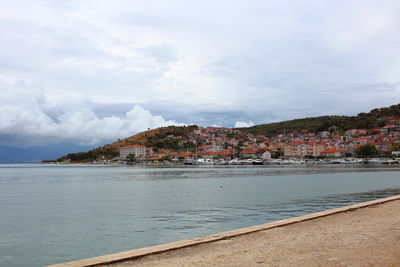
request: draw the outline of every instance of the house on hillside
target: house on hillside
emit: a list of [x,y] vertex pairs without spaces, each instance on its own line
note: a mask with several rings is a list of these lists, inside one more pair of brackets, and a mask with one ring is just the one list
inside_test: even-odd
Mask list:
[[307,155],[317,157],[317,156],[321,156],[321,153],[325,150],[332,147],[327,143],[317,142],[307,142],[306,147],[307,152],[306,153]]
[[383,134],[387,134],[391,132],[399,132],[400,130],[400,126],[398,125],[387,125],[381,129],[381,133]]
[[155,152],[150,156],[146,159],[151,160],[158,160],[163,158],[164,157],[172,156],[170,154],[171,151],[167,149],[159,149],[159,150]]
[[245,149],[239,153],[241,157],[246,158],[255,158],[256,156],[257,150],[252,148],[248,148],[246,149]]
[[373,143],[377,149],[378,151],[383,152],[390,152],[391,144],[390,142],[378,141]]
[[331,135],[329,131],[321,131],[320,133],[319,131],[319,136],[322,138],[327,138],[331,136],[329,135]]
[[274,153],[274,149],[273,149],[269,147],[266,146],[261,148],[256,152],[257,157],[262,158],[260,159],[266,160],[271,159],[272,153],[273,151]]
[[307,150],[306,143],[301,141],[296,141],[288,143],[284,147],[284,157],[303,157],[307,154]]
[[146,147],[138,144],[134,144],[136,145],[130,145],[123,147],[120,148],[120,158],[125,159],[126,159],[129,154],[131,154],[135,155],[136,158],[145,158],[146,154]]

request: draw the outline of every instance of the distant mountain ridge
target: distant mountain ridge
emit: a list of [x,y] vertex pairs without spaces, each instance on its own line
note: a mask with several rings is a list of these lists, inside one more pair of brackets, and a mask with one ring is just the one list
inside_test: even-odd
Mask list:
[[66,154],[67,153],[82,151],[93,149],[93,146],[78,146],[70,144],[59,144],[55,145],[39,146],[22,148],[14,147],[10,146],[0,145],[0,164],[15,163],[37,163],[43,160],[53,160],[56,158]]

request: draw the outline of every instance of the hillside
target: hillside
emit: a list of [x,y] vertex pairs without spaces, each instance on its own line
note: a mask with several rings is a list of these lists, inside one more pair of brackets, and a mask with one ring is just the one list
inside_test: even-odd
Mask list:
[[139,133],[135,135],[89,151],[87,152],[71,153],[56,160],[59,161],[70,160],[74,162],[83,162],[92,161],[104,157],[104,159],[111,159],[119,155],[119,148],[125,146],[135,144],[140,144],[149,147],[153,147],[157,149],[168,148],[177,148],[177,145],[181,137],[189,133],[198,128],[195,124],[190,126],[171,126],[154,129]]
[[261,134],[269,136],[272,136],[284,133],[295,132],[300,132],[310,131],[314,132],[327,131],[332,127],[334,127],[341,131],[352,129],[369,129],[379,127],[386,123],[385,118],[392,116],[396,117],[400,117],[400,103],[389,107],[372,109],[369,113],[360,113],[356,116],[326,116],[307,118],[293,120],[267,124],[262,124],[247,128],[241,128],[241,131],[256,134]]
[[[400,104],[387,107],[374,109],[367,113],[361,113],[356,116],[326,116],[298,119],[274,123],[258,125],[251,127],[238,129],[243,133],[251,133],[257,135],[264,135],[268,137],[272,137],[284,133],[299,133],[329,131],[335,130],[335,132],[341,134],[350,129],[366,129],[379,128],[387,124],[390,117],[400,117]],[[169,149],[173,151],[177,151],[181,149],[178,145],[180,141],[188,138],[188,134],[194,131],[199,126],[194,125],[192,126],[173,126],[165,127],[149,130],[95,149],[86,152],[72,153],[58,159],[56,161],[89,162],[101,159],[112,159],[119,155],[119,148],[125,146],[135,144],[140,144],[149,147],[153,147],[155,151],[162,149]],[[237,139],[241,142],[245,141],[245,134],[236,134]],[[236,136],[230,132],[225,137],[230,138]],[[214,138],[211,135],[210,139]]]

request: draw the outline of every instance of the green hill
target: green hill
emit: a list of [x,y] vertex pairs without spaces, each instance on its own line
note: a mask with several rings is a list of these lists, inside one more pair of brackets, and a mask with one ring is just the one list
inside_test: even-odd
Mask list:
[[351,129],[370,129],[383,126],[387,121],[386,119],[391,116],[396,117],[400,117],[400,104],[399,104],[388,107],[374,109],[367,113],[360,113],[356,116],[326,116],[306,118],[273,123],[257,125],[249,128],[241,128],[241,131],[256,134],[261,134],[269,136],[272,136],[284,133],[299,132],[299,133],[309,131],[313,132],[326,131],[331,130],[333,126],[340,131],[343,131]]
[[89,162],[100,159],[111,159],[119,155],[119,148],[127,145],[140,144],[149,147],[153,147],[157,149],[168,148],[177,148],[180,137],[185,135],[193,131],[199,127],[195,125],[189,126],[171,126],[158,128],[139,133],[130,137],[106,145],[86,152],[72,153],[57,159],[59,162],[69,160],[72,162]]

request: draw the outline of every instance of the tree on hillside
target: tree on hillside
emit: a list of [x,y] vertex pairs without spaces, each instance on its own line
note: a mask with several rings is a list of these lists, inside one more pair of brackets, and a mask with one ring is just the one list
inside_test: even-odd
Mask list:
[[283,150],[279,150],[274,152],[273,152],[271,156],[272,158],[277,159],[283,156],[284,155],[284,151]]
[[356,154],[359,158],[360,157],[368,158],[377,156],[379,153],[380,152],[376,149],[375,145],[371,144],[364,144],[366,145],[362,145],[356,149]]

